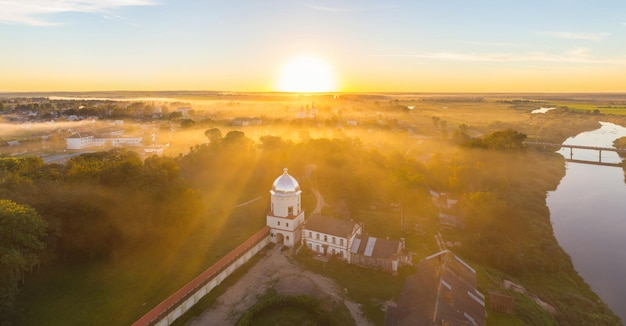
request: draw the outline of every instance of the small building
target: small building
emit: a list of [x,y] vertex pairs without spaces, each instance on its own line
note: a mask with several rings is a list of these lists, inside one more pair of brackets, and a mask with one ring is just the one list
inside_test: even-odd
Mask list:
[[155,155],[158,156],[163,156],[164,151],[162,146],[150,146],[148,147],[144,147],[143,150],[143,157]]
[[399,266],[408,264],[410,260],[404,250],[405,248],[404,239],[399,240],[391,239],[385,239],[373,237],[366,235],[357,235],[352,243],[350,249],[351,263],[366,267],[376,268],[396,274]]
[[188,117],[193,110],[191,107],[179,107],[178,109],[177,107],[177,112],[179,112],[181,113],[183,117]]
[[288,174],[287,168],[285,168],[283,174],[274,180],[271,191],[271,207],[266,216],[266,223],[270,228],[270,241],[278,244],[282,244],[288,247],[293,247],[301,241],[302,230],[304,225],[304,212],[301,206],[301,192],[299,184],[295,178]]
[[351,258],[349,249],[350,249],[355,238],[362,233],[362,225],[353,221],[349,220],[323,216],[319,215],[314,215],[307,220],[303,231],[302,241],[309,249],[319,254],[336,256],[349,262]]
[[417,272],[406,280],[398,301],[397,306],[389,306],[387,310],[385,325],[390,326],[422,325],[427,326],[438,326],[467,325],[482,326],[486,325],[485,298],[483,294],[476,289],[476,271],[466,263],[449,251],[445,250],[421,260],[417,267]]

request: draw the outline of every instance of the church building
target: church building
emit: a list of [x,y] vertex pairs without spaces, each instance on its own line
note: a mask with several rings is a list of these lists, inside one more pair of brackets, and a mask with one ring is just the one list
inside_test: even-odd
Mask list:
[[270,229],[270,241],[277,244],[281,244],[288,247],[296,247],[301,243],[310,250],[320,255],[336,257],[351,263],[366,267],[381,269],[396,274],[399,266],[411,263],[411,258],[406,252],[404,245],[404,240],[380,239],[363,234],[363,225],[351,220],[315,215],[311,216],[305,222],[305,216],[301,206],[301,190],[298,181],[289,174],[285,167],[283,174],[276,178],[270,191],[271,197],[271,207],[266,218],[267,225]]
[[302,230],[304,226],[304,212],[301,206],[301,192],[299,184],[295,178],[288,174],[287,168],[285,168],[283,174],[277,178],[275,180],[270,191],[271,197],[271,207],[266,217],[267,226],[271,227],[270,236],[271,242],[275,243],[282,244],[288,247],[295,247],[301,240]]

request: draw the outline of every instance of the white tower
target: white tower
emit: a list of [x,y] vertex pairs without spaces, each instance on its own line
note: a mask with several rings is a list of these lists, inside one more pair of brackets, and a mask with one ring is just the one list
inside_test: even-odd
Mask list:
[[284,244],[285,246],[292,247],[300,242],[302,230],[304,223],[304,212],[301,207],[301,192],[299,184],[296,179],[289,175],[285,167],[284,173],[275,180],[270,191],[271,197],[271,206],[270,211],[267,215],[267,224],[271,229],[270,239],[274,243]]

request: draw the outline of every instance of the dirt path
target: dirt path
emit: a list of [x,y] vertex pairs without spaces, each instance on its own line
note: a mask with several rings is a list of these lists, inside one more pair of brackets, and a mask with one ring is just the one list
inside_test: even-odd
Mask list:
[[324,200],[323,196],[321,195],[317,189],[313,188],[311,188],[311,190],[315,196],[316,198],[317,203],[315,208],[311,214],[321,214],[322,209],[327,206],[329,206]]
[[288,295],[309,295],[319,298],[330,298],[343,301],[351,313],[357,325],[372,325],[363,315],[359,304],[347,300],[340,288],[333,280],[303,269],[299,266],[277,246],[266,253],[259,253],[266,255],[241,278],[222,295],[218,298],[214,306],[190,321],[187,325],[192,326],[208,326],[234,325],[245,311],[257,301],[257,297],[265,293],[268,288],[274,288],[278,293]]

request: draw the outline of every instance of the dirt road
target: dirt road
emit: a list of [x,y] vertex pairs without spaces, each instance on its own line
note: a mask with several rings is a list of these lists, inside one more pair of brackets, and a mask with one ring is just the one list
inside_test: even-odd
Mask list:
[[257,297],[265,293],[268,288],[274,288],[278,293],[288,295],[308,295],[320,298],[332,298],[343,301],[351,313],[357,325],[372,325],[363,315],[359,304],[347,300],[341,289],[333,280],[303,269],[299,266],[285,253],[278,246],[259,255],[266,255],[241,278],[222,295],[218,298],[214,306],[189,322],[188,326],[211,326],[234,325],[245,311],[257,301]]

